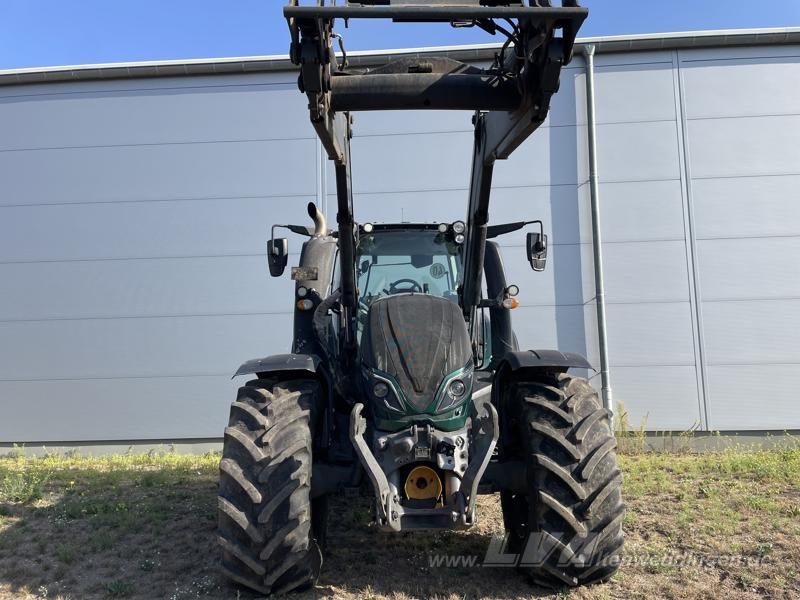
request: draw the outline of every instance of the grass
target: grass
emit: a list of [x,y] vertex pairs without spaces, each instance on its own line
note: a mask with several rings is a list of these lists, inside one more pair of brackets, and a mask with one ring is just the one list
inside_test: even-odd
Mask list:
[[131,596],[135,590],[135,586],[132,582],[119,579],[115,579],[104,584],[103,588],[109,597],[115,598]]
[[66,543],[64,544],[59,544],[56,548],[56,553],[58,560],[66,564],[72,564],[75,560],[78,553],[78,547],[72,544]]
[[43,489],[50,476],[49,472],[44,472],[37,470],[23,470],[18,472],[6,473],[3,477],[0,489],[0,498],[6,499],[13,502],[20,502],[25,503],[42,498]]
[[[396,535],[378,533],[369,524],[371,498],[333,500],[328,543],[337,550],[327,556],[315,597],[408,600],[415,598],[459,599],[552,597],[600,600],[604,598],[800,597],[800,444],[768,451],[737,448],[712,454],[639,452],[635,444],[620,455],[627,508],[625,561],[619,573],[608,584],[548,594],[529,586],[521,575],[502,569],[429,567],[430,552],[482,556],[491,535],[503,530],[498,497],[485,495],[478,500],[478,524],[467,532],[424,532]],[[27,458],[19,451],[0,462],[0,600],[15,598],[173,598],[236,598],[238,593],[218,575],[215,539],[217,467],[220,455],[185,456],[172,453],[130,454],[100,458],[76,455]]]

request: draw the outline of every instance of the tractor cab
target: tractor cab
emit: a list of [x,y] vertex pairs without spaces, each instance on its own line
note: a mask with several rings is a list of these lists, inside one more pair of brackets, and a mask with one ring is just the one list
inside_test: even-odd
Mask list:
[[367,223],[362,225],[356,248],[357,275],[356,280],[360,307],[366,308],[379,298],[402,293],[428,294],[458,303],[458,289],[461,282],[464,223],[458,220],[455,224],[410,224],[388,225]]
[[459,305],[461,278],[464,222],[449,224],[362,225],[356,248],[358,303],[358,346],[362,397],[368,399],[367,407],[379,430],[394,431],[414,425],[429,425],[451,430],[462,427],[467,417],[466,405],[473,387],[474,360],[470,336]]

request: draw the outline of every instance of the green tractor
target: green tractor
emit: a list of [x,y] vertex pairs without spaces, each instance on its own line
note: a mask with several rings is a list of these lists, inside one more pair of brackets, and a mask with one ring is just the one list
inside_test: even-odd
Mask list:
[[[274,225],[267,251],[271,276],[282,276],[288,262],[288,240],[274,237],[278,227],[306,236],[298,266],[290,270],[295,284],[293,353],[248,361],[235,374],[256,376],[239,389],[225,433],[219,494],[219,529],[224,573],[236,583],[262,593],[281,593],[311,587],[319,575],[324,555],[329,496],[372,487],[375,526],[390,533],[421,529],[466,529],[475,524],[478,493],[500,493],[506,534],[503,551],[537,584],[550,587],[573,586],[607,580],[618,567],[624,514],[611,416],[587,380],[569,374],[571,368],[592,369],[584,356],[552,350],[520,350],[510,321],[519,288],[506,280],[496,237],[535,226],[526,236],[526,257],[535,272],[545,269],[548,241],[540,221],[488,224],[488,209],[494,161],[507,158],[545,119],[563,67],[571,58],[575,36],[588,11],[571,0],[556,8],[542,0],[503,2],[480,0],[440,3],[378,0],[306,7],[295,1],[284,9],[291,33],[290,59],[299,67],[299,87],[308,97],[311,122],[336,169],[337,231],[332,231],[313,202],[307,209],[314,225]],[[447,223],[358,224],[354,219],[350,172],[351,111],[388,109],[471,110],[475,136],[467,218]],[[372,68],[351,68],[332,51],[334,19],[375,18],[479,27],[507,38],[491,66],[480,68],[445,57],[404,58]]]

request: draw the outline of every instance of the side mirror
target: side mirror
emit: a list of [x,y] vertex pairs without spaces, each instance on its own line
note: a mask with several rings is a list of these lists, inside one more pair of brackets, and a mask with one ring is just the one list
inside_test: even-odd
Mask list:
[[547,258],[547,246],[548,240],[547,235],[540,232],[537,233],[531,232],[527,234],[527,240],[526,244],[527,256],[533,271],[539,272],[544,271]]
[[288,238],[272,238],[267,245],[267,257],[270,275],[277,278],[283,274],[288,262]]

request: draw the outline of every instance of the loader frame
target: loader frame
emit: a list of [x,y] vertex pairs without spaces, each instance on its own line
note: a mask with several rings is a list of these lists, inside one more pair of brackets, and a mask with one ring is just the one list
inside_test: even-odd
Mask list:
[[[589,12],[574,0],[563,0],[563,7],[550,6],[549,0],[506,2],[491,0],[444,0],[434,3],[405,0],[367,0],[331,6],[320,0],[310,7],[293,0],[284,10],[291,34],[290,58],[300,69],[298,86],[308,96],[310,119],[327,154],[335,167],[339,256],[341,283],[341,357],[347,360],[355,346],[354,312],[357,302],[354,259],[358,233],[353,214],[350,143],[353,134],[351,110],[429,109],[472,110],[475,135],[467,215],[463,284],[460,291],[462,311],[470,329],[474,329],[479,302],[486,246],[492,174],[495,161],[505,159],[545,121],[552,96],[558,89],[561,69],[571,60],[576,33]],[[404,59],[369,69],[350,69],[343,53],[341,64],[333,49],[335,20],[359,19],[390,19],[397,22],[441,22],[460,27],[471,26],[508,36],[492,65],[484,69],[449,59]]]

